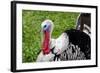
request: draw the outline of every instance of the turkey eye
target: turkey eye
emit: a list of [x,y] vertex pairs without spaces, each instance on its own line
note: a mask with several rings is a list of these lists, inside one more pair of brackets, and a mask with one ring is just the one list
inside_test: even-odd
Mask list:
[[48,25],[44,25],[44,28],[48,27],[46,26]]

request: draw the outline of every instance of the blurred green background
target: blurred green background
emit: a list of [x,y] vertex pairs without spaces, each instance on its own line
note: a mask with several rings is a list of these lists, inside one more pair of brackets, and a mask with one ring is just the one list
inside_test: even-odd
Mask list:
[[64,12],[48,11],[43,11],[27,10],[23,10],[22,13],[22,62],[24,63],[31,62],[35,62],[39,53],[41,49],[41,45],[40,47],[41,43],[41,24],[45,19],[49,19],[53,21],[54,23],[54,29],[52,34],[52,38],[56,38],[60,36],[63,31],[67,29],[75,28],[76,21],[77,17],[79,14],[80,13],[68,12]]

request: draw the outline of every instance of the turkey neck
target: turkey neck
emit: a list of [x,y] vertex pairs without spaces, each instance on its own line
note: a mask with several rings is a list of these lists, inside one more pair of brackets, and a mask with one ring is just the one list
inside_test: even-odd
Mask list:
[[50,32],[48,31],[44,31],[43,34],[44,34],[43,39],[44,37],[43,41],[42,50],[43,50],[43,54],[49,54],[50,52],[49,44],[50,40]]

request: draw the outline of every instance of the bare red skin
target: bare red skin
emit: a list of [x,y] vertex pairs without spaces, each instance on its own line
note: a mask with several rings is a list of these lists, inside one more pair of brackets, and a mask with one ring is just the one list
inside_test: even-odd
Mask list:
[[50,52],[49,43],[50,39],[50,35],[49,31],[44,31],[44,38],[42,48],[43,54],[49,54]]

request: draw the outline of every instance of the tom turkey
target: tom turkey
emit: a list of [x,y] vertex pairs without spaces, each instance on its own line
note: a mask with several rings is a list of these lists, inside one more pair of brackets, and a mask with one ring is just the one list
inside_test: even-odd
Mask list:
[[42,48],[40,54],[38,55],[37,62],[52,61],[60,61],[71,60],[75,60],[90,59],[91,57],[91,44],[90,46],[91,41],[90,37],[85,33],[79,30],[74,29],[66,30],[57,38],[56,39],[52,39],[52,33],[54,26],[53,22],[51,20],[47,19],[48,20],[44,20],[41,25],[42,35]]

